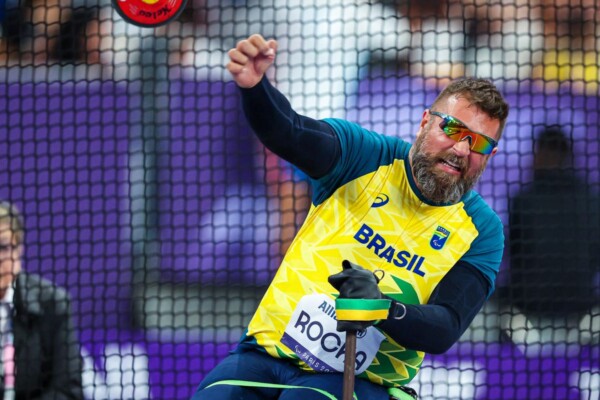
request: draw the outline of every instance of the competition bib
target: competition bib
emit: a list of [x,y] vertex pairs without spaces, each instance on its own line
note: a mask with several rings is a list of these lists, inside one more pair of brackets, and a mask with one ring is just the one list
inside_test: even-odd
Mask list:
[[[314,370],[318,372],[344,372],[345,345],[346,333],[336,331],[337,321],[335,317],[335,301],[324,294],[315,294],[302,297],[295,309],[280,341],[293,351],[303,361]],[[357,333],[356,374],[364,372],[372,362],[385,336],[375,328],[371,327]]]

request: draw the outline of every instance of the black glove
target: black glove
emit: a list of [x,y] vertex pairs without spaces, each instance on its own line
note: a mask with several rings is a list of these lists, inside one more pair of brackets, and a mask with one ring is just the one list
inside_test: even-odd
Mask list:
[[334,275],[329,276],[328,280],[330,284],[338,290],[340,294],[339,298],[364,299],[381,299],[382,295],[377,285],[379,280],[373,272],[366,270],[360,266],[345,260],[342,263],[343,271]]
[[[342,263],[343,271],[334,275],[329,276],[328,282],[340,292],[339,298],[354,299],[382,299],[383,297],[378,287],[378,278],[374,273],[344,259]],[[343,321],[337,320],[337,331],[345,331],[354,330],[358,331],[363,330],[373,325],[377,321]]]

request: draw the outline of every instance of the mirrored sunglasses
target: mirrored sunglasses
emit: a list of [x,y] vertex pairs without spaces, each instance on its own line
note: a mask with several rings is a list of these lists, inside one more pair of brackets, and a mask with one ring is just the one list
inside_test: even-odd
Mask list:
[[454,117],[440,112],[430,111],[430,114],[442,118],[442,121],[439,126],[447,136],[457,142],[459,142],[468,139],[470,144],[470,150],[485,155],[491,154],[493,150],[497,147],[498,143],[497,141],[484,134],[472,131],[462,122]]

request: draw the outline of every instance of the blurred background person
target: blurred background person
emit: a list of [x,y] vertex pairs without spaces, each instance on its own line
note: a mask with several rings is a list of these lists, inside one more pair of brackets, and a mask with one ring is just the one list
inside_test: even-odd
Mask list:
[[544,84],[551,88],[555,89],[562,84],[568,84],[575,92],[596,95],[600,94],[600,71],[598,57],[600,50],[600,11],[598,2],[594,0],[540,0],[542,13],[544,45],[543,58],[535,67],[533,74],[534,78],[543,80]]
[[501,81],[509,85],[530,79],[534,65],[541,61],[541,56],[544,45],[543,34],[543,25],[538,0],[461,0],[463,12],[467,18],[466,25],[469,33],[466,44],[466,75]]
[[[397,62],[399,67],[412,76],[426,78],[428,83],[440,89],[454,79],[464,76],[465,72],[465,52],[469,31],[467,21],[472,10],[467,10],[460,0],[429,0],[425,1],[405,0],[382,0],[382,3],[393,6],[406,27],[408,31],[401,36],[404,38]],[[389,58],[383,62],[390,62]]]
[[581,341],[581,334],[589,339],[592,333],[589,326],[582,332],[564,332],[557,334],[558,330],[543,328],[558,327],[578,327],[584,317],[590,313],[596,313],[596,318],[600,318],[599,310],[592,311],[593,306],[600,304],[597,281],[600,270],[600,202],[598,197],[583,180],[578,177],[572,167],[572,153],[571,142],[559,128],[553,126],[543,130],[535,139],[534,168],[533,181],[511,200],[510,207],[510,285],[503,297],[513,306],[510,320],[506,320],[503,326],[513,338],[517,335],[517,342],[523,340],[531,344],[539,344],[544,342]]
[[45,65],[56,63],[57,59],[52,54],[56,48],[62,24],[70,18],[71,0],[7,0],[4,20],[2,26],[2,36],[0,50],[0,65],[6,66],[17,65],[23,66],[30,65]]
[[65,290],[58,287],[42,277],[22,271],[22,260],[25,249],[24,239],[25,229],[22,217],[16,207],[7,202],[0,201],[0,331],[2,350],[0,389],[4,399],[82,399],[82,362],[80,354],[80,347],[72,321],[69,296]]

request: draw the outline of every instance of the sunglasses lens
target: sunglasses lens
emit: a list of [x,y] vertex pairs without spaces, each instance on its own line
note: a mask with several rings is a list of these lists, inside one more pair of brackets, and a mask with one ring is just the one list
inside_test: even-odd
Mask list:
[[443,120],[441,127],[447,136],[458,142],[468,138],[469,140],[471,150],[483,154],[489,154],[493,151],[494,145],[484,137],[477,133],[471,131],[466,127],[458,122],[450,118],[448,118]]
[[465,128],[450,117],[445,117],[440,124],[440,128],[445,132],[447,136],[451,137],[454,139],[452,136],[460,134],[464,129]]
[[493,151],[493,147],[491,143],[484,138],[480,136],[479,136],[473,145],[472,144],[471,150],[482,154],[489,154]]
[[444,131],[448,136],[457,135],[471,132],[465,126],[458,122],[453,119],[443,120],[443,127],[442,127]]

